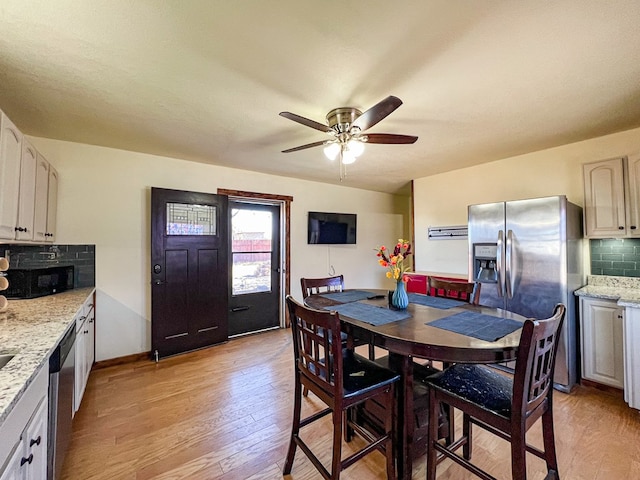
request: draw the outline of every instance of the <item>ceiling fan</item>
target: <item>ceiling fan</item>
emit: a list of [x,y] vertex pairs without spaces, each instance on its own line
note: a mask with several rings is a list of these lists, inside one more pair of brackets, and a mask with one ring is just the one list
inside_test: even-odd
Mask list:
[[289,153],[305,149],[324,145],[324,155],[331,160],[340,159],[340,179],[342,180],[346,174],[345,165],[353,163],[358,156],[363,152],[365,143],[378,144],[413,144],[418,140],[417,136],[381,133],[363,133],[368,129],[375,125],[397,109],[403,102],[395,96],[389,96],[364,112],[352,107],[342,107],[331,110],[326,116],[327,124],[323,124],[290,112],[280,112],[281,116],[301,124],[326,133],[332,137],[327,140],[319,141],[283,150],[282,153]]

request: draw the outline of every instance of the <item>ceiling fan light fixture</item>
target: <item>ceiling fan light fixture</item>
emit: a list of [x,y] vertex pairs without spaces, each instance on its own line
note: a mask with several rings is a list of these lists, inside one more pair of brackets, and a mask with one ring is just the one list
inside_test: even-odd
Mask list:
[[347,147],[349,151],[353,154],[353,156],[357,158],[358,157],[364,152],[364,143],[359,140],[355,139],[350,139],[347,143]]
[[323,150],[325,155],[328,159],[332,161],[336,159],[340,152],[341,148],[339,144],[334,142],[333,142],[326,145]]
[[351,151],[347,149],[343,149],[342,151],[341,162],[344,165],[346,165],[354,163],[356,159],[356,157]]

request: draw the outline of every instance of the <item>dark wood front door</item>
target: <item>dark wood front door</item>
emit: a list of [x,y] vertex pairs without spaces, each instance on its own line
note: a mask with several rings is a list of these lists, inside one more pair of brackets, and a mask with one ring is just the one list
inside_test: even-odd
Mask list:
[[228,250],[228,196],[152,188],[151,236],[152,340],[152,354],[156,359],[196,349],[226,341],[228,336],[228,301],[229,281]]

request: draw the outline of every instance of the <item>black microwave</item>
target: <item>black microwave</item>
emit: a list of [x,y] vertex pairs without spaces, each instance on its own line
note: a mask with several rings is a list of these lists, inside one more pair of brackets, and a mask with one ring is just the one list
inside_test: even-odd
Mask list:
[[74,266],[53,266],[49,267],[24,269],[10,269],[5,272],[9,283],[8,288],[4,293],[7,298],[20,299],[26,299],[49,295],[65,291],[73,288],[74,284]]

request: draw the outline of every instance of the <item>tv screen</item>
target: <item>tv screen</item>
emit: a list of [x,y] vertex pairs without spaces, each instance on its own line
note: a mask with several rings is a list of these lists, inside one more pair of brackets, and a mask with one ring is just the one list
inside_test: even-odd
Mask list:
[[308,214],[308,244],[356,244],[356,214],[335,213],[323,212],[310,212]]

